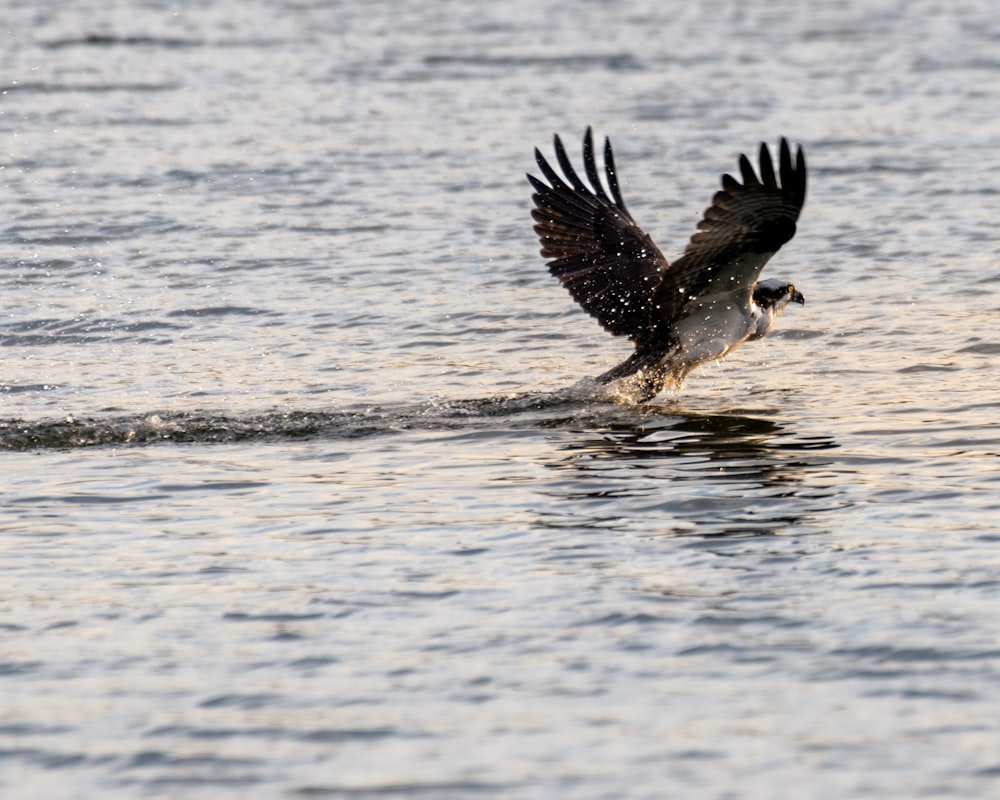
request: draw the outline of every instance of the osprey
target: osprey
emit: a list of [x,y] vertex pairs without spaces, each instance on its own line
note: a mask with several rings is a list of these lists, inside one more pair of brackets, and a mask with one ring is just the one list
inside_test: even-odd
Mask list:
[[633,340],[636,351],[625,361],[595,379],[639,402],[651,399],[667,385],[679,389],[689,372],[700,364],[723,357],[745,341],[765,337],[789,301],[804,304],[804,297],[790,282],[774,279],[758,281],[761,271],[778,249],[793,237],[806,194],[806,165],[801,147],[793,159],[787,140],[781,140],[777,175],[767,144],[760,144],[759,177],[745,154],[739,160],[742,184],[727,173],[681,257],[671,266],[652,240],[635,222],[622,199],[610,139],[605,140],[604,157],[605,189],[595,160],[592,133],[588,126],[583,142],[583,162],[588,183],[583,181],[574,170],[558,135],[553,138],[561,176],[535,148],[535,159],[548,184],[529,174],[535,207],[531,213],[549,271],[566,287],[574,299],[610,333]]

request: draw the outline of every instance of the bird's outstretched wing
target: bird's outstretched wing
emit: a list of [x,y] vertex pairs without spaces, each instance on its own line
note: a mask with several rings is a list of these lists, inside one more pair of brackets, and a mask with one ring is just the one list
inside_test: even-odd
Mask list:
[[770,152],[763,142],[760,147],[759,178],[745,154],[739,158],[742,184],[729,174],[722,175],[722,190],[716,193],[683,254],[664,275],[654,298],[653,327],[659,327],[661,335],[684,313],[685,306],[701,297],[715,293],[732,292],[749,302],[750,294],[764,266],[779,248],[795,235],[797,219],[805,201],[807,180],[805,159],[801,148],[797,149],[794,161],[787,141],[783,138],[780,142],[778,171],[776,175]]
[[648,330],[653,299],[669,263],[647,234],[635,223],[622,200],[610,140],[605,141],[604,164],[608,190],[603,185],[594,155],[592,132],[588,126],[583,143],[583,160],[589,186],[575,172],[558,135],[554,136],[554,147],[562,175],[557,172],[536,148],[536,161],[548,184],[531,175],[527,176],[534,189],[532,215],[541,244],[541,255],[551,259],[549,269],[569,291],[575,300],[607,330],[613,334],[637,338]]

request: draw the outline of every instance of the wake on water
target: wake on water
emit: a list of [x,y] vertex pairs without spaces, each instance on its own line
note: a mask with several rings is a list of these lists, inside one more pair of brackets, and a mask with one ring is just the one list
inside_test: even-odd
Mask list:
[[598,398],[574,387],[568,390],[547,394],[537,393],[468,400],[430,401],[415,405],[366,406],[330,411],[276,410],[242,415],[210,412],[177,412],[163,411],[115,416],[107,415],[83,418],[69,416],[59,419],[31,421],[20,419],[0,420],[0,449],[19,450],[141,445],[166,442],[183,443],[219,443],[274,439],[293,439],[309,437],[344,438],[349,439],[387,434],[402,430],[465,427],[478,418],[495,421],[499,417],[516,417],[530,412],[547,413],[560,408],[579,407]]
[[385,406],[359,406],[338,411],[273,410],[236,416],[212,411],[184,412],[162,411],[114,416],[74,417],[33,421],[18,419],[0,420],[0,449],[17,450],[131,446],[159,443],[228,443],[256,440],[284,440],[311,437],[351,439],[413,429],[444,430],[475,425],[477,421],[495,426],[497,418],[507,418],[506,426],[547,427],[555,422],[612,415],[627,408],[633,420],[638,409],[646,409],[642,414],[672,412],[670,405],[642,406],[622,384],[609,386],[587,378],[569,388],[547,393],[527,393],[469,400],[429,400],[420,404]]
[[81,418],[72,416],[46,420],[0,419],[0,450],[20,451],[98,447],[126,447],[159,444],[216,444],[314,439],[346,440],[393,435],[404,431],[549,430],[580,430],[638,442],[652,433],[670,431],[720,443],[780,436],[783,448],[812,449],[836,446],[831,440],[813,441],[796,436],[785,424],[772,421],[776,413],[768,409],[733,408],[709,413],[684,408],[674,395],[652,404],[639,404],[621,381],[609,386],[587,378],[570,387],[553,392],[524,393],[476,399],[445,400],[433,399],[414,404],[364,405],[335,410],[297,410],[279,409],[236,415],[210,411],[185,412],[167,411]]

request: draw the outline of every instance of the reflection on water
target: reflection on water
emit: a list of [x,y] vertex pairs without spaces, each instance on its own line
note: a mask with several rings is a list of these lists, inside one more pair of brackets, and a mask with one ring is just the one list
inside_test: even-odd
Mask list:
[[548,507],[539,523],[544,526],[625,529],[662,534],[719,536],[775,534],[798,528],[813,516],[844,503],[838,476],[830,471],[826,452],[839,447],[832,437],[801,436],[789,422],[776,422],[767,410],[708,414],[666,406],[630,406],[586,400],[563,393],[554,393],[316,412],[283,410],[242,416],[209,413],[155,414],[40,421],[0,420],[0,449],[21,450],[135,446],[168,443],[212,445],[311,438],[340,440],[390,436],[406,430],[451,436],[456,430],[487,438],[510,435],[514,431],[545,431],[557,454],[544,465],[555,473],[538,491],[564,500],[562,515],[554,515]]
[[164,443],[217,445],[259,440],[277,442],[307,438],[346,440],[386,437],[408,430],[449,438],[457,431],[489,439],[522,431],[544,431],[556,454],[543,463],[554,476],[539,487],[540,494],[561,500],[554,515],[550,503],[541,515],[542,527],[619,529],[658,534],[720,536],[774,534],[802,529],[805,522],[845,503],[841,474],[830,470],[828,452],[839,446],[831,436],[801,436],[792,423],[771,418],[779,412],[746,410],[709,414],[667,406],[632,406],[590,401],[559,392],[421,404],[355,408],[328,412],[276,411],[241,416],[205,413],[131,415],[42,421],[0,420],[0,447],[15,450],[137,446]]
[[548,466],[567,475],[562,496],[574,506],[566,515],[577,525],[586,517],[597,527],[632,528],[655,525],[657,533],[717,536],[775,534],[788,531],[818,512],[840,503],[840,491],[823,470],[831,462],[821,453],[839,447],[831,437],[801,437],[791,427],[757,415],[685,413],[680,410],[661,417],[614,422],[601,429],[581,432],[579,437],[559,446],[560,457]]

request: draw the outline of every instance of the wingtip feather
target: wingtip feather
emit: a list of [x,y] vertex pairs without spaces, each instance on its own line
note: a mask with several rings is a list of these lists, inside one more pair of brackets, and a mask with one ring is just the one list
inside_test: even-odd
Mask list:
[[797,190],[798,188],[798,196],[803,204],[807,193],[807,170],[806,161],[803,148],[798,146],[796,156],[796,172],[798,179]]
[[741,154],[739,158],[739,165],[744,185],[748,187],[760,185],[760,183],[752,165],[746,155]]
[[586,175],[591,184],[591,189],[599,198],[610,201],[605,190],[598,171],[596,161],[593,144],[592,129],[588,126],[583,139],[583,158]]

